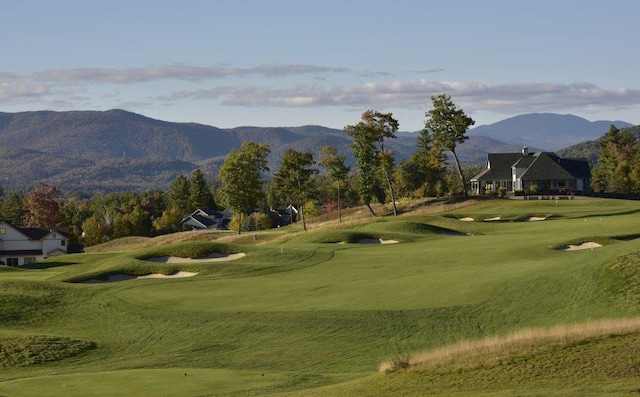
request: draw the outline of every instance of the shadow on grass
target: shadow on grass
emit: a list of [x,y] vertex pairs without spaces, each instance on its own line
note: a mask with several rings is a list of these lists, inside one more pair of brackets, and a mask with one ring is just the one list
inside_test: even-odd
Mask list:
[[20,267],[24,269],[36,270],[40,270],[53,268],[74,265],[78,263],[74,262],[47,262],[41,263],[35,262],[37,263],[26,264]]

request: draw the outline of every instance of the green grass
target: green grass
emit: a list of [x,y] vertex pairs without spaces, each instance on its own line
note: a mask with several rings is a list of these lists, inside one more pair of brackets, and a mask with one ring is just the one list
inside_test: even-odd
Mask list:
[[[46,389],[50,395],[139,395],[143,389],[147,395],[264,395],[289,392],[305,395],[419,395],[427,383],[437,395],[469,395],[469,385],[478,384],[477,395],[575,395],[589,389],[623,395],[637,379],[633,362],[612,359],[587,371],[571,373],[569,364],[581,355],[572,353],[571,344],[543,344],[530,354],[537,368],[556,368],[526,381],[527,365],[517,359],[519,353],[505,350],[503,363],[497,366],[494,355],[478,356],[470,368],[455,362],[436,374],[416,368],[391,375],[378,374],[380,364],[389,359],[470,340],[499,336],[518,330],[599,319],[633,317],[640,314],[640,275],[639,203],[630,201],[578,199],[549,202],[505,200],[480,200],[471,205],[428,201],[397,217],[363,218],[360,213],[355,221],[311,223],[309,233],[283,227],[276,232],[241,235],[186,234],[183,242],[178,235],[154,239],[130,239],[85,253],[53,258],[25,269],[0,268],[0,342],[22,340],[22,347],[12,351],[39,351],[29,337],[66,341],[38,359],[4,366],[0,376],[0,395],[37,395]],[[171,273],[181,270],[199,273],[195,277],[180,279],[151,279],[89,285],[76,282],[118,273],[132,274]],[[245,252],[247,256],[230,262],[186,263],[157,263],[145,260],[157,256],[203,257],[213,252]],[[583,340],[599,363],[616,346],[635,342],[636,333]],[[592,250],[567,252],[554,249],[560,245],[596,239],[605,246]],[[500,216],[500,222],[462,222],[457,219],[467,216],[477,219]],[[358,244],[364,238],[397,240],[397,244]],[[520,222],[531,216],[551,216],[543,222]],[[72,350],[73,341],[87,344],[91,349]]]

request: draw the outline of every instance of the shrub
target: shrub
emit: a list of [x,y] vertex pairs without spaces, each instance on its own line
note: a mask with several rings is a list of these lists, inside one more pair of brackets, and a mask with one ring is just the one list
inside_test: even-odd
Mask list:
[[397,356],[393,359],[390,361],[389,366],[385,371],[387,373],[395,372],[401,370],[405,370],[409,368],[411,364],[410,361],[410,357],[409,355],[406,355],[402,356]]

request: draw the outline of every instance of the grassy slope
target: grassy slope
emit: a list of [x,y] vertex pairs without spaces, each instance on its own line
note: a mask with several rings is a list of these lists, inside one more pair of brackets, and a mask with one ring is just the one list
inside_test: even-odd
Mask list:
[[[234,395],[250,389],[256,394],[309,388],[376,372],[381,361],[402,354],[433,348],[463,340],[503,334],[518,329],[600,318],[631,316],[639,313],[633,297],[640,289],[628,283],[629,272],[606,270],[605,264],[640,248],[640,241],[607,240],[611,244],[593,251],[563,252],[551,248],[568,242],[638,233],[638,202],[582,200],[556,202],[531,202],[495,200],[468,206],[441,215],[429,209],[441,206],[434,202],[396,218],[350,221],[341,226],[316,223],[309,233],[263,233],[256,236],[189,235],[189,239],[208,240],[161,246],[149,239],[137,239],[118,246],[119,252],[72,255],[47,264],[39,271],[0,271],[1,326],[0,340],[30,335],[52,335],[93,342],[97,347],[57,362],[4,368],[0,377],[0,395],[37,394],[38,388],[72,383],[78,393],[99,389],[110,395],[136,394],[149,377],[160,395],[170,389],[172,395]],[[337,385],[338,395],[361,395],[363,387],[373,393],[400,389],[414,396],[433,378],[417,370],[391,376],[375,375],[360,382]],[[199,271],[196,278],[169,280],[133,280],[120,283],[93,285],[63,283],[109,273],[170,273],[177,270]],[[196,256],[209,251],[246,252],[248,256],[233,262],[219,262],[202,265],[150,263],[141,259],[175,253]],[[470,216],[479,219],[494,217],[522,219],[530,215],[553,217],[545,222],[461,222],[455,218]],[[334,244],[326,241],[355,241],[363,236],[401,241],[390,245]],[[201,374],[187,386],[169,375],[186,371]],[[462,391],[444,369],[442,390]],[[542,376],[540,385],[530,386],[534,392],[559,383]],[[110,376],[129,386],[118,392],[110,387]],[[487,393],[522,386],[502,381],[501,387]],[[240,380],[260,373],[260,378],[249,385]],[[236,385],[223,390],[217,384]],[[67,396],[71,388],[57,389]]]

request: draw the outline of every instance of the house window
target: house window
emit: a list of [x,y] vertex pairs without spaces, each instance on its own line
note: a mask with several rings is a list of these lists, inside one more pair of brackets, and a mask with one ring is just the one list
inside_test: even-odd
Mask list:
[[7,264],[8,266],[17,267],[19,266],[19,259],[17,258],[7,258]]
[[66,244],[66,240],[61,240],[61,246],[65,246]]
[[58,237],[57,236],[56,233],[53,233],[52,236],[54,238]]
[[558,183],[558,187],[562,188],[565,187],[566,187],[566,181],[564,180],[559,180]]
[[36,262],[36,258],[34,257],[27,257],[25,259],[24,257],[24,262],[25,266],[27,264],[35,263]]
[[6,228],[0,228],[0,234],[6,234]]

